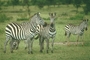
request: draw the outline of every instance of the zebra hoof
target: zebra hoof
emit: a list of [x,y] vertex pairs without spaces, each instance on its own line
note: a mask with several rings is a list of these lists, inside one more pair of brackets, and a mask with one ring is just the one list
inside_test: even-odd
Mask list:
[[28,51],[28,54],[33,54],[33,52],[31,51],[32,52]]
[[25,47],[25,51],[27,48],[28,47]]
[[3,52],[6,53],[6,51]]
[[17,46],[15,50],[19,49],[18,48]]
[[13,51],[10,52],[13,53]]
[[47,52],[48,54],[48,49]]
[[40,50],[41,53],[44,53],[42,52],[44,51]]
[[53,53],[53,51],[50,52]]
[[32,50],[31,53],[32,54],[33,54]]

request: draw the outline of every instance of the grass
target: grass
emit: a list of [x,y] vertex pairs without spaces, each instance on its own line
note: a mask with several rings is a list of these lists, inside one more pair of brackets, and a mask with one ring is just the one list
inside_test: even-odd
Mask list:
[[[21,41],[20,46],[18,50],[14,50],[14,53],[10,53],[10,48],[8,43],[7,48],[7,53],[3,53],[3,49],[5,38],[5,34],[4,30],[6,25],[11,22],[23,22],[21,21],[17,21],[18,18],[23,18],[21,17],[25,18],[23,17],[27,18],[26,17],[28,18],[28,16],[26,12],[22,13],[14,13],[8,12],[10,13],[4,13],[4,12],[2,13],[9,17],[12,17],[12,19],[8,21],[6,21],[2,23],[0,23],[0,60],[13,60],[11,59],[16,60],[90,60],[90,30],[89,32],[90,28],[90,20],[88,26],[88,30],[86,31],[85,32],[83,36],[84,42],[84,46],[83,46],[80,44],[76,46],[74,44],[69,46],[57,44],[54,44],[54,53],[52,53],[49,51],[48,55],[46,52],[46,47],[43,52],[44,53],[40,53],[39,50],[39,44],[38,40],[35,40],[33,46],[33,50],[34,54],[29,54],[28,55],[27,50],[24,49],[25,46],[24,41]],[[80,23],[82,21],[76,18],[78,17],[78,15],[74,12],[72,11],[76,9],[72,6],[72,5],[67,8],[67,6],[63,5],[61,5],[60,8],[55,7],[54,9],[54,7],[50,7],[50,9],[47,9],[47,7],[45,7],[41,10],[36,7],[32,6],[30,7],[31,11],[31,15],[35,14],[34,13],[39,11],[40,13],[41,11],[41,15],[43,18],[47,18],[44,20],[49,23],[49,20],[47,20],[49,16],[48,13],[51,12],[55,11],[57,14],[57,20],[55,21],[56,25],[57,35],[56,33],[55,43],[63,42],[66,41],[66,37],[64,35],[64,26],[69,23],[72,23],[76,25]],[[25,6],[23,9],[22,8],[21,6],[14,7],[14,8],[10,6],[8,7],[3,7],[3,9],[1,10],[5,11],[3,10],[11,11],[9,10],[14,11],[14,10],[16,11],[20,9],[22,9],[23,10],[24,8],[25,10]],[[75,42],[77,37],[78,36],[71,35],[70,40],[70,41]],[[73,16],[77,16],[75,19],[76,19],[78,20],[70,20],[70,17],[75,17]],[[90,19],[89,15],[86,16],[84,15],[84,18],[86,18]],[[63,15],[62,16],[63,12],[67,13],[67,15]],[[82,8],[79,8],[80,13],[82,10]],[[82,16],[83,16],[83,14],[81,14],[77,13]],[[81,41],[80,39],[79,41]]]

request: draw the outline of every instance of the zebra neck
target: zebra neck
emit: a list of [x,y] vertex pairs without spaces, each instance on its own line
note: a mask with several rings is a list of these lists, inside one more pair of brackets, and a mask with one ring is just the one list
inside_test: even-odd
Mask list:
[[83,30],[84,30],[84,27],[85,23],[83,21],[79,26],[80,29]]
[[50,26],[49,30],[49,34],[53,35],[56,34],[56,30],[54,25],[53,22]]
[[51,35],[55,35],[56,33],[56,31],[53,32],[49,31],[50,36]]

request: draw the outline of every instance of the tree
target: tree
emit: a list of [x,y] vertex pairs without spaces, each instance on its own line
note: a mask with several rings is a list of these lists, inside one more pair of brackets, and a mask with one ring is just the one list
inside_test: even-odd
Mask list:
[[29,17],[30,15],[30,8],[29,10],[30,1],[28,0],[23,0],[23,6],[26,5],[27,6],[27,10]]
[[40,9],[44,7],[45,5],[46,0],[31,0],[32,5],[35,5],[39,7]]
[[65,3],[67,6],[73,2],[73,0],[65,0]]
[[90,0],[83,0],[84,4],[85,2],[84,13],[87,15],[90,11]]
[[73,4],[76,8],[78,13],[78,8],[81,6],[82,0],[73,0]]
[[15,6],[13,5],[18,5],[19,4],[19,0],[11,0],[13,7]]

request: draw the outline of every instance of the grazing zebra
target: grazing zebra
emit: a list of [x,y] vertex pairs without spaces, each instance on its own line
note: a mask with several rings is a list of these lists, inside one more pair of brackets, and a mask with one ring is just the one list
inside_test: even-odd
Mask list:
[[46,24],[46,26],[42,28],[41,29],[41,30],[39,34],[39,39],[40,47],[40,51],[41,53],[44,47],[44,39],[46,42],[47,48],[46,49],[48,54],[49,44],[49,39],[52,38],[51,48],[52,46],[51,51],[53,54],[53,46],[55,38],[56,32],[55,25],[54,21],[56,16],[56,13],[49,13],[50,19],[50,24]]
[[[78,43],[79,36],[82,36],[84,32],[84,29],[87,30],[88,19],[84,20],[83,20],[80,24],[76,26],[72,24],[69,24],[65,26],[65,37],[66,35],[68,39],[69,38],[71,34],[76,35],[78,35],[77,41],[77,45]],[[70,42],[68,40],[67,38],[67,42]],[[82,43],[82,45],[83,45],[83,44]]]
[[33,39],[35,35],[39,33],[40,29],[40,25],[44,25],[44,20],[40,17],[40,13],[35,13],[37,14],[34,14],[30,20],[30,21],[19,24],[20,23],[11,23],[6,26],[5,31],[6,35],[6,39],[4,47],[4,54],[6,51],[6,46],[9,40],[11,40],[11,44],[10,42],[11,48],[10,49],[12,54],[13,51],[13,44],[15,40],[19,40],[17,41],[23,40],[27,40],[28,44],[27,42],[28,48],[28,53],[33,53],[32,50]]

